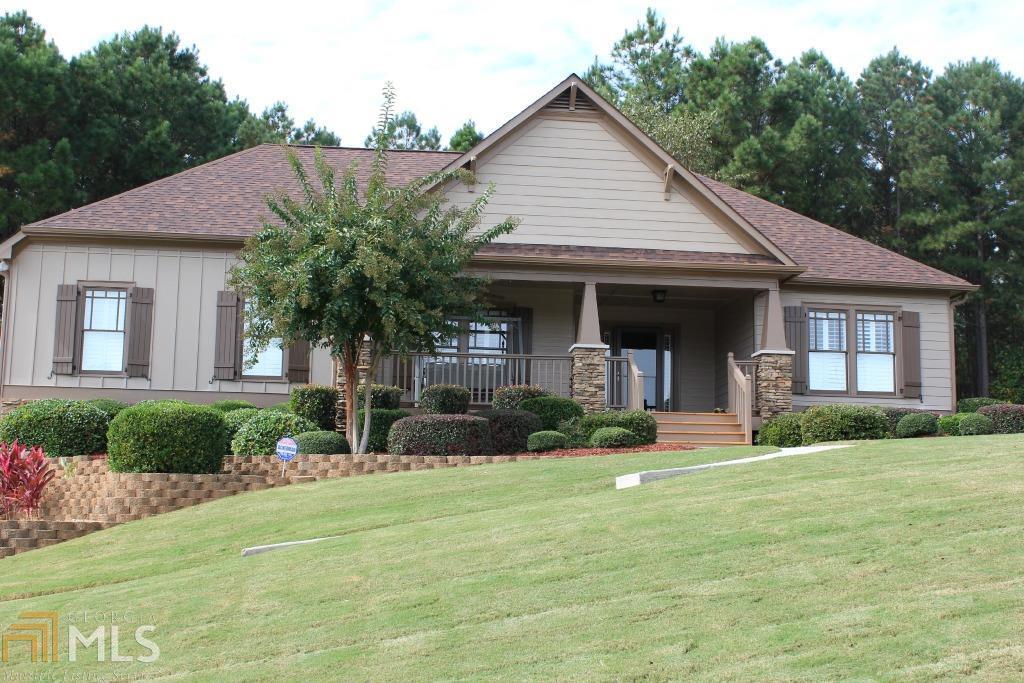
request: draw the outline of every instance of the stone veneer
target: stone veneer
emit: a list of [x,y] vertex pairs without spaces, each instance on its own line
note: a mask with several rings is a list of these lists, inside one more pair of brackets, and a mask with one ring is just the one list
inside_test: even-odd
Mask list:
[[792,411],[792,389],[793,355],[765,353],[757,356],[758,364],[756,374],[756,392],[759,415],[765,420],[778,414]]
[[604,411],[607,405],[606,400],[606,367],[605,352],[607,347],[602,345],[593,347],[578,345],[570,348],[571,364],[571,396],[579,402],[587,413]]

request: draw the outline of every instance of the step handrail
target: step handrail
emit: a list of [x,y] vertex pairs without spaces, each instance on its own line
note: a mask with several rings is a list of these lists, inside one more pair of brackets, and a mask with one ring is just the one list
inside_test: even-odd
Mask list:
[[626,355],[628,368],[628,377],[627,410],[642,410],[645,408],[644,403],[644,374],[635,363],[634,356],[632,351],[628,351]]
[[727,357],[728,410],[736,415],[744,435],[744,442],[748,445],[752,444],[752,435],[753,407],[752,403],[753,389],[752,378],[745,374],[736,362],[733,352],[728,352]]

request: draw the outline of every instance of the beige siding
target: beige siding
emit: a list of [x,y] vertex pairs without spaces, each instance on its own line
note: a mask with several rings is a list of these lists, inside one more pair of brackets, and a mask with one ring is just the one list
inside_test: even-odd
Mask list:
[[755,348],[754,335],[754,297],[745,295],[718,310],[716,318],[716,350],[715,365],[716,369],[715,396],[715,406],[725,408],[728,402],[727,365],[726,355],[731,351],[737,360],[749,359]]
[[[290,388],[288,383],[212,381],[216,292],[225,288],[226,275],[234,262],[234,253],[214,250],[33,244],[21,251],[11,265],[12,289],[3,337],[8,340],[5,372],[6,396],[18,397],[20,387],[52,387],[72,390],[77,396],[83,390],[127,390],[209,393],[212,401],[221,393],[286,394]],[[119,282],[154,288],[154,316],[150,378],[55,376],[51,375],[57,286],[85,280]],[[328,353],[318,348],[312,353],[311,382],[331,383],[332,363]]]
[[[820,403],[849,402],[879,405],[899,405],[944,411],[950,410],[953,402],[952,353],[948,299],[945,295],[872,292],[864,290],[839,290],[783,289],[781,293],[783,306],[817,303],[851,304],[867,306],[890,307],[919,312],[921,320],[921,351],[922,399],[881,398],[877,397],[850,397],[840,398],[828,396],[794,395],[794,408],[801,408]],[[756,320],[755,333],[759,338],[763,315],[760,307],[755,307]]]
[[[714,252],[744,253],[749,251],[738,238],[712,219],[689,197],[674,189],[666,202],[662,175],[655,171],[598,120],[571,120],[539,117],[533,125],[493,155],[481,160],[477,173],[481,183],[496,183],[496,192],[486,209],[483,225],[491,226],[511,215],[523,219],[517,230],[499,241],[523,243],[669,249]],[[452,201],[464,206],[480,195],[458,184],[446,192]]]
[[708,310],[692,310],[682,312],[679,336],[678,353],[674,354],[677,368],[673,375],[678,384],[675,410],[691,412],[696,411],[711,411],[715,406],[715,339],[711,331],[715,329],[715,312]]

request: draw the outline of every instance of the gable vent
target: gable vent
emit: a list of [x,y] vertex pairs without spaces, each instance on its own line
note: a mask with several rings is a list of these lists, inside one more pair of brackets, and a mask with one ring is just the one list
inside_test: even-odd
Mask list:
[[[545,107],[547,110],[564,112],[569,111],[570,97],[570,91],[566,90]],[[590,112],[597,112],[598,110],[594,103],[581,92],[577,91],[575,101],[575,111]]]

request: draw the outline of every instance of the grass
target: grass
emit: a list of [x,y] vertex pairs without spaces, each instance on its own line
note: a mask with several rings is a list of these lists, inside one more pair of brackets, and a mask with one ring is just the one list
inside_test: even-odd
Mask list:
[[[869,442],[852,448],[706,472],[615,492],[614,475],[748,455],[769,449],[740,448],[528,462],[338,480],[249,494],[122,526],[0,562],[0,623],[11,623],[22,610],[54,609],[66,615],[128,610],[135,623],[154,623],[162,657],[155,663],[24,664],[3,664],[3,674],[201,680],[566,679],[930,679],[971,675],[987,679],[1020,679],[1024,672],[1024,437],[996,436]],[[335,534],[338,540],[241,559],[242,546]],[[142,654],[129,637],[122,636],[122,652]]]

